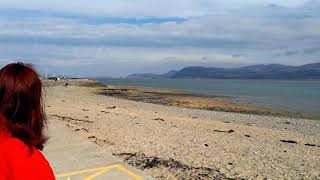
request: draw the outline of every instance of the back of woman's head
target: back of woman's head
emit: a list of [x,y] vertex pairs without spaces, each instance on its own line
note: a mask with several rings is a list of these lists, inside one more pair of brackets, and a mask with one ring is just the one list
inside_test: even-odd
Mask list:
[[42,150],[44,144],[46,140],[43,134],[43,129],[45,125],[45,117],[43,108],[42,95],[42,84],[39,76],[33,68],[22,63],[13,63],[7,65],[0,70],[0,113],[5,122],[6,128],[8,129],[12,136],[18,138],[31,148],[34,147]]

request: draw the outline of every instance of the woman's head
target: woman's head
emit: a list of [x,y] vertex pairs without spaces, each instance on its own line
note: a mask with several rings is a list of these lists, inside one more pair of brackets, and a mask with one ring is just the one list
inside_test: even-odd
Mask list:
[[45,118],[42,99],[42,84],[39,76],[33,68],[22,63],[13,63],[7,65],[0,70],[0,113],[4,120],[7,128],[13,137],[15,137],[21,140],[30,147],[35,147],[42,150],[44,144],[46,140],[43,135],[43,129],[45,125]]

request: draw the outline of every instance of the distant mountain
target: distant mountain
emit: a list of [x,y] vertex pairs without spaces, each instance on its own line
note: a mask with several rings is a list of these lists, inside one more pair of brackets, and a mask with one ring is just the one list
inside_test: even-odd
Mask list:
[[228,68],[206,67],[186,67],[178,71],[171,71],[165,74],[159,74],[161,75],[153,74],[136,74],[130,75],[126,78],[153,78],[151,79],[160,78],[205,78],[228,79],[320,79],[320,63],[313,63],[300,66],[288,66],[279,64],[259,65],[249,66],[238,68]]

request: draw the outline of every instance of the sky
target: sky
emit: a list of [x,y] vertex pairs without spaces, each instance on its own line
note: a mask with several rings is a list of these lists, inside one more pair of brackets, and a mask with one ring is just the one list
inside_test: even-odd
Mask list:
[[178,70],[186,66],[228,67],[230,68],[250,65],[279,63],[289,65],[300,65],[320,61],[320,0],[188,0],[81,0],[74,1],[56,0],[0,0],[0,65],[18,61],[34,64],[41,73],[87,76],[124,76],[134,73],[162,73],[172,70]]

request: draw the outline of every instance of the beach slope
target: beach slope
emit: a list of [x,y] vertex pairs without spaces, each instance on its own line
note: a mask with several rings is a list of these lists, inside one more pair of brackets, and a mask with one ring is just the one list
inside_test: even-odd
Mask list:
[[315,120],[297,119],[281,117],[252,115],[228,112],[221,112],[160,105],[134,101],[98,94],[99,86],[83,84],[76,82],[69,82],[67,88],[63,83],[57,84],[53,83],[46,83],[46,111],[48,118],[61,122],[72,131],[83,138],[88,139],[111,152],[129,164],[142,170],[147,174],[159,179],[229,179],[315,179],[320,177],[320,122]]

